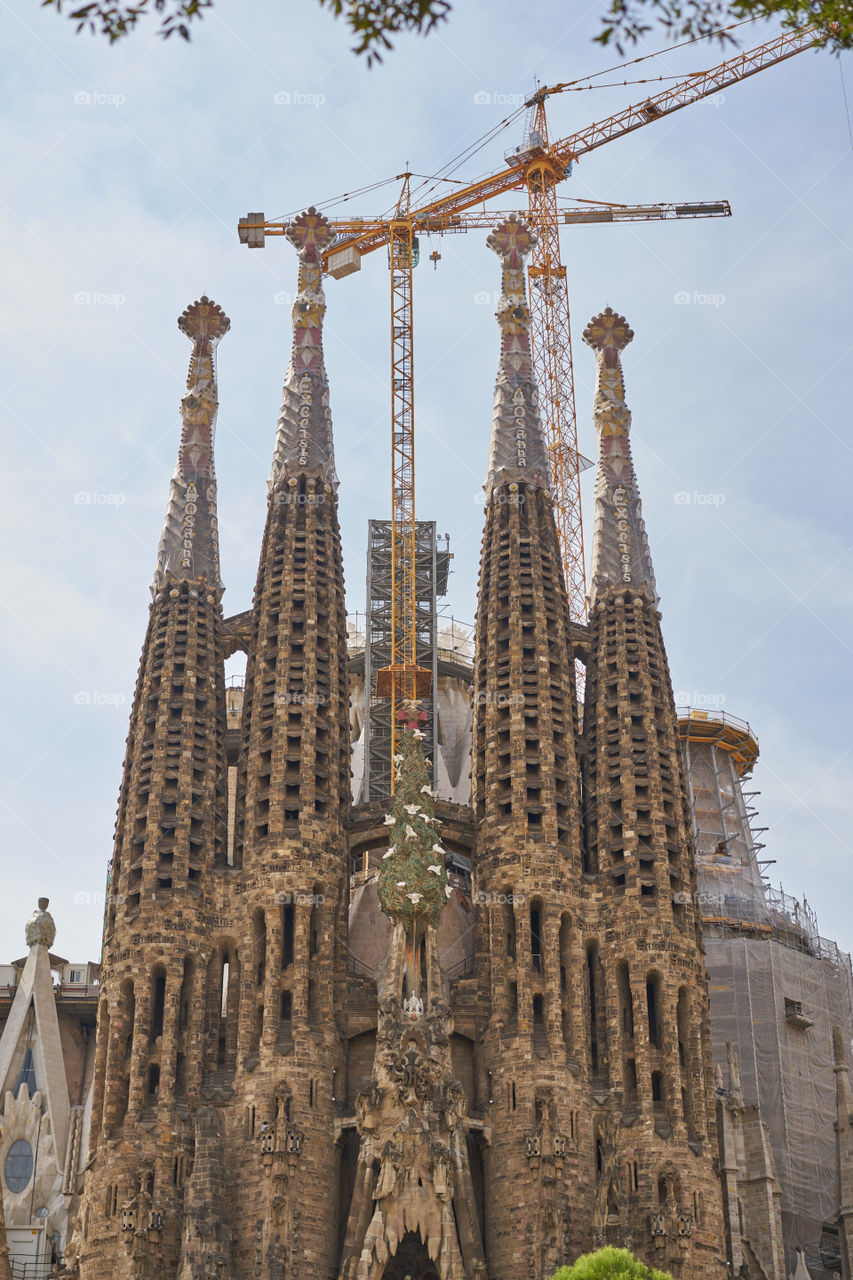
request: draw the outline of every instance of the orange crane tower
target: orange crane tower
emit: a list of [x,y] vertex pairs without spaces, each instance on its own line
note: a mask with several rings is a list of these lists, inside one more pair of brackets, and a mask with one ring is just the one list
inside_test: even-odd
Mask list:
[[[431,201],[411,206],[410,173],[401,175],[403,186],[392,218],[351,219],[331,223],[339,237],[324,255],[324,269],[337,279],[359,270],[363,255],[388,246],[391,289],[392,500],[392,664],[377,675],[377,691],[392,698],[392,751],[396,750],[396,704],[429,692],[429,674],[417,665],[415,615],[414,510],[414,446],[412,280],[418,233],[439,234],[494,223],[495,214],[468,212],[501,194],[524,186],[528,194],[528,218],[538,237],[528,270],[534,361],[551,464],[556,516],[572,617],[582,622],[587,612],[580,493],[581,456],[578,450],[567,282],[559,244],[559,222],[621,221],[616,206],[566,211],[561,219],[555,190],[581,156],[814,46],[820,29],[809,27],[787,33],[684,80],[552,144],[548,137],[545,100],[572,87],[563,83],[539,89],[525,105],[533,110],[533,127],[502,169]],[[633,209],[633,218],[676,216],[717,216],[731,213],[725,201],[712,205],[659,205]],[[239,236],[250,248],[263,247],[266,235],[284,235],[287,221],[267,221],[260,212],[240,219]]]

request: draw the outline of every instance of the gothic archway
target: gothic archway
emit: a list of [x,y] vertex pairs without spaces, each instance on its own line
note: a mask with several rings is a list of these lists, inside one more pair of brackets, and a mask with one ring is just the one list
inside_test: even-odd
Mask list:
[[426,1249],[416,1234],[408,1232],[401,1241],[394,1256],[388,1261],[382,1280],[439,1280],[436,1265],[430,1260]]

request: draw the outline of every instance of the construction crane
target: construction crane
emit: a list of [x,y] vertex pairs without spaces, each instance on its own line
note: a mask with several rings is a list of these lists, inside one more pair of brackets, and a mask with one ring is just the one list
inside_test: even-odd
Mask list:
[[[586,619],[586,593],[579,476],[585,464],[578,449],[567,281],[559,244],[559,224],[674,217],[723,216],[730,213],[727,203],[634,206],[633,217],[616,212],[631,206],[597,206],[560,213],[556,189],[583,155],[814,46],[820,29],[813,26],[786,34],[687,78],[566,138],[550,143],[545,108],[547,98],[572,88],[567,83],[541,88],[526,102],[529,124],[521,145],[505,155],[506,166],[474,183],[458,186],[434,200],[412,205],[410,173],[399,175],[403,185],[392,216],[331,222],[339,237],[324,254],[324,270],[337,279],[359,271],[364,255],[387,245],[391,288],[392,486],[392,663],[377,676],[377,693],[391,696],[392,752],[396,752],[397,704],[429,693],[429,674],[417,664],[415,614],[414,446],[412,280],[420,234],[441,234],[495,223],[493,212],[471,211],[505,192],[527,189],[527,218],[538,236],[528,269],[533,357],[551,466],[555,513],[572,616],[578,622]],[[239,239],[251,248],[263,247],[267,235],[284,235],[288,221],[267,221],[260,212],[239,220]]]
[[[478,209],[449,214],[432,211],[427,219],[413,217],[406,206],[409,178],[406,174],[396,218],[358,218],[329,221],[337,238],[324,258],[324,270],[333,275],[349,274],[349,265],[358,261],[347,248],[341,261],[336,245],[355,236],[388,234],[391,282],[392,493],[391,552],[392,589],[391,632],[391,664],[377,672],[375,696],[391,698],[391,748],[394,755],[398,736],[397,711],[401,704],[422,699],[430,694],[431,672],[418,664],[416,612],[413,375],[412,274],[420,253],[416,232],[441,235],[497,226],[515,213]],[[566,225],[732,216],[728,201],[683,204],[663,203],[634,206],[581,200],[580,207],[563,211],[562,220]],[[288,222],[265,222],[261,214],[251,214],[240,223],[245,243],[252,244],[251,236],[285,234]],[[563,458],[564,468],[573,462],[573,458]]]

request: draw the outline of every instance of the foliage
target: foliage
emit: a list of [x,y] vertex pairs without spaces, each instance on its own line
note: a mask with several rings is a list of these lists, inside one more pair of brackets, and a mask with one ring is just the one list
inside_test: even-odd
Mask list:
[[[597,42],[614,46],[620,55],[653,31],[661,28],[671,40],[693,40],[711,37],[722,45],[735,45],[734,25],[755,19],[780,19],[786,29],[816,25],[823,32],[817,43],[834,51],[853,48],[853,0],[609,0]],[[406,32],[427,35],[447,19],[452,7],[451,0],[317,0],[320,5],[345,22],[355,40],[352,51],[366,57],[368,66],[382,61],[382,55],[393,47],[391,37]],[[159,34],[165,38],[177,33],[189,41],[191,24],[213,6],[214,0],[138,0],[134,3],[114,3],[104,0],[77,5],[75,0],[42,0],[43,6],[51,6],[77,23],[77,29],[103,34],[112,44],[132,31],[140,19],[154,13],[161,15]]]
[[[356,40],[353,52],[366,55],[368,66],[382,61],[382,53],[392,48],[391,36],[404,32],[426,35],[447,18],[451,8],[450,0],[319,0],[320,5],[329,9],[337,17],[342,17]],[[90,2],[68,9],[68,0],[42,0],[43,6],[52,6],[59,12],[67,11],[69,18],[77,23],[77,29],[101,34],[113,43],[130,33],[141,19],[153,13],[162,15],[159,30],[160,36],[167,38],[176,33],[186,40],[190,40],[190,23],[203,16],[203,11],[212,7],[214,0],[137,0],[133,3]]]
[[393,826],[389,822],[390,845],[384,856],[379,878],[378,892],[382,909],[393,921],[410,923],[419,918],[437,927],[446,899],[447,876],[444,853],[439,841],[434,814],[435,807],[423,745],[423,735],[413,724],[403,729],[400,752],[394,759],[396,780],[393,807]]
[[382,53],[393,48],[390,36],[403,32],[412,32],[425,36],[447,17],[451,9],[450,0],[318,0],[321,5],[329,8],[337,18],[342,15],[357,41],[353,50],[356,54],[366,54],[368,66],[382,61]]
[[672,1275],[648,1267],[633,1256],[628,1250],[606,1247],[595,1252],[581,1256],[573,1265],[559,1268],[551,1280],[672,1280]]
[[[136,4],[86,3],[69,11],[68,17],[77,23],[77,31],[85,30],[105,36],[112,44],[131,32],[140,19],[153,12],[163,15],[158,33],[165,38],[177,33],[185,40],[190,40],[190,21],[203,16],[203,11],[213,6],[213,0],[138,0]],[[43,7],[54,7],[60,14],[67,0],[42,0]]]
[[721,45],[736,43],[731,24],[756,19],[781,19],[783,27],[793,29],[815,25],[822,30],[818,44],[836,51],[853,47],[853,0],[610,0],[610,7],[604,16],[602,32],[595,38],[603,45],[613,44],[620,55],[659,26],[671,40],[693,40],[711,36]]

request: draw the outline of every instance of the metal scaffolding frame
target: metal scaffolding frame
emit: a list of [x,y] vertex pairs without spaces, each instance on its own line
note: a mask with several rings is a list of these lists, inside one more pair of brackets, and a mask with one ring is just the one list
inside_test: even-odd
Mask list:
[[[393,561],[391,521],[369,520],[368,525],[365,650],[365,776],[363,796],[365,800],[385,799],[391,794],[392,702],[388,697],[376,697],[376,672],[392,664]],[[451,555],[448,546],[438,548],[435,521],[415,521],[415,584],[416,664],[432,672],[432,685],[429,697],[422,704],[428,718],[422,727],[425,737],[424,746],[428,759],[433,760],[435,748],[435,692],[437,685],[437,648],[438,598],[446,594]]]

